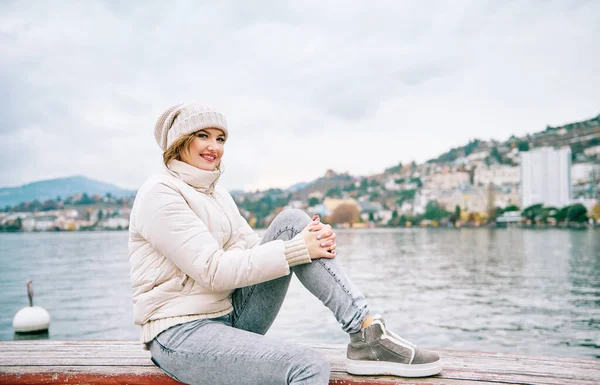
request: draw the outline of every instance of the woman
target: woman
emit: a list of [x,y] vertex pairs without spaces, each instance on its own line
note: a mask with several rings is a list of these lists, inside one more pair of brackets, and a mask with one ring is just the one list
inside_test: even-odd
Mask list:
[[365,299],[336,262],[336,236],[329,225],[322,224],[316,216],[312,219],[300,210],[285,210],[276,217],[261,240],[243,218],[229,193],[216,185],[224,167],[222,158],[229,133],[225,118],[221,113],[197,104],[178,104],[167,109],[156,122],[155,137],[163,153],[166,171],[150,178],[139,190],[131,213],[129,249],[135,320],[141,327],[141,340],[152,355],[152,360],[168,374],[186,384],[329,384],[329,362],[319,353],[308,348],[264,337],[279,311],[294,272],[304,286],[327,306],[350,337],[347,353],[347,369],[350,373],[366,375],[385,374],[413,377],[434,375],[440,372],[439,357],[433,353],[423,351],[389,331],[380,317],[371,317]]

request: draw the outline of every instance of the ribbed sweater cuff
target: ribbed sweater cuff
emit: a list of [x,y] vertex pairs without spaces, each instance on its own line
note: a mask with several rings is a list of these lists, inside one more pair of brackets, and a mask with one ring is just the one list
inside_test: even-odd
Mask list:
[[290,267],[297,265],[309,263],[311,262],[310,256],[303,237],[302,234],[299,234],[291,240],[284,241],[285,250],[284,251],[287,261]]

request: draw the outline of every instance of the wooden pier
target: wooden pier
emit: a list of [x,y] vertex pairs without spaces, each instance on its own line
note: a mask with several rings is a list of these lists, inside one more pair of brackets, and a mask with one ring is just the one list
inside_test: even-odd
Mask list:
[[[62,341],[45,340],[41,341],[0,341],[0,384],[123,384],[138,385],[161,384],[180,384],[165,374],[151,362],[149,352],[142,349],[139,343],[132,341]],[[600,360],[588,359],[463,351],[439,350],[444,369],[440,375],[421,379],[406,379],[395,377],[360,377],[347,374],[344,367],[345,345],[311,345],[323,353],[331,362],[332,371],[330,384],[344,385],[359,384],[388,385],[411,384],[436,385],[440,384],[453,385],[542,384],[555,385],[600,385]]]

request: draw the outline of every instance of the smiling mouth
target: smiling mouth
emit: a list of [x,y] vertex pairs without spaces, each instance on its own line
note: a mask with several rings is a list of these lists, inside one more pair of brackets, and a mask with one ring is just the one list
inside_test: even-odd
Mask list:
[[199,155],[204,159],[209,162],[214,162],[216,160],[216,156],[212,155],[201,155],[203,154]]

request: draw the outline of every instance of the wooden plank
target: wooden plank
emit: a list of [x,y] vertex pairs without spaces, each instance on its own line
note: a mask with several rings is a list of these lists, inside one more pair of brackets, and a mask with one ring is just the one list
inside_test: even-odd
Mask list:
[[[451,370],[460,373],[471,372],[482,378],[498,380],[498,376],[503,375],[507,377],[519,378],[524,381],[528,378],[546,377],[556,379],[595,380],[600,384],[600,360],[572,359],[568,362],[564,360],[557,362],[535,360],[531,357],[504,355],[495,357],[490,354],[480,356],[474,355],[463,357],[455,353],[451,355],[446,351],[436,351],[441,355],[445,374]],[[336,369],[343,370],[345,355],[344,351],[331,349],[320,349]]]
[[173,379],[161,372],[159,368],[155,367],[156,370],[151,373],[147,371],[141,371],[136,367],[121,367],[114,370],[108,370],[104,367],[97,368],[91,367],[87,368],[83,371],[79,371],[79,367],[67,368],[61,368],[59,372],[55,369],[44,370],[44,367],[39,370],[31,371],[27,370],[21,371],[4,370],[4,367],[0,372],[0,384],[29,384],[33,385],[42,384],[91,384],[114,385],[128,384],[129,385],[150,385],[154,384],[165,385],[180,385],[181,383]]
[[[161,383],[171,384],[176,383],[152,363],[149,352],[145,350],[136,341],[10,341],[0,342],[0,384],[16,383],[43,384],[87,383],[104,384],[121,383],[138,384]],[[441,375],[424,379],[404,379],[396,377],[360,377],[348,375],[345,371],[345,345],[310,345],[325,355],[332,364],[331,384],[345,385],[350,384],[431,384],[469,385],[496,384],[541,384],[588,385],[600,383],[600,360],[588,359],[463,351],[438,351],[442,358],[444,370]]]
[[[59,352],[66,351],[75,352],[94,351],[94,354],[114,354],[117,349],[120,352],[132,352],[138,355],[140,351],[144,351],[139,343],[134,341],[57,341],[47,340],[45,341],[0,341],[0,346],[3,350],[8,349],[12,352],[20,351],[37,352],[50,349],[48,345],[53,345],[52,352]],[[584,362],[598,362],[598,360],[562,357],[531,355],[526,355],[511,353],[497,353],[470,351],[465,351],[443,350],[445,357],[458,357],[465,359],[470,357],[478,359],[492,358],[496,360],[508,359],[506,360],[523,359],[530,361],[553,363],[559,362],[572,363],[581,361]],[[345,350],[346,345],[303,344],[320,350],[323,352],[332,351],[339,353]],[[10,347],[2,347],[2,344],[10,344]],[[87,348],[83,351],[81,347]]]
[[[121,373],[108,375],[104,371],[96,374],[92,373],[56,372],[40,373],[30,374],[26,373],[20,374],[18,378],[4,373],[0,373],[0,384],[29,384],[33,385],[44,384],[79,384],[120,385],[124,384],[133,385],[180,385],[181,383],[172,379],[165,374],[147,375],[137,375],[130,373]],[[443,380],[434,378],[432,379],[408,379],[406,380],[388,377],[368,378],[364,378],[347,376],[341,376],[333,374],[330,381],[330,385],[398,385],[402,384],[423,385],[498,385],[498,382],[476,381],[468,381],[448,379]]]
[[[95,352],[91,350],[74,349],[67,352],[54,350],[22,352],[6,351],[0,354],[0,365],[13,365],[18,362],[22,365],[34,366],[39,365],[52,365],[56,366],[69,365],[116,365],[120,364],[133,365],[153,365],[150,360],[150,353],[141,349],[129,352],[107,351]],[[550,365],[536,361],[506,356],[500,358],[480,357],[449,357],[445,351],[439,351],[446,367],[465,368],[472,370],[496,371],[501,372],[518,370],[522,373],[535,373],[540,372],[548,374],[560,374],[570,370],[575,366],[586,373],[600,376],[600,368],[596,361],[590,360],[585,360],[581,362],[558,362]],[[332,363],[343,363],[345,357],[343,351],[318,348]]]
[[[180,383],[172,379],[155,367],[151,374],[146,371],[140,371],[135,367],[120,367],[107,373],[106,367],[64,367],[58,371],[54,368],[42,368],[38,370],[21,370],[17,371],[7,370],[0,371],[0,384],[106,384],[125,384],[136,385],[159,384],[173,385]],[[516,379],[505,379],[496,380],[474,379],[455,378],[445,375],[426,378],[412,379],[393,377],[372,377],[351,376],[346,373],[332,372],[330,384],[343,385],[400,385],[404,384],[421,385],[486,385],[511,384],[586,385],[597,385],[598,382],[565,381],[535,382],[526,382]]]

